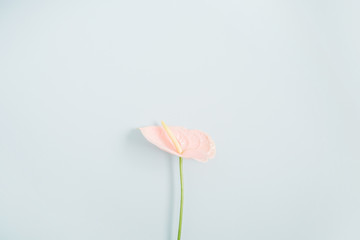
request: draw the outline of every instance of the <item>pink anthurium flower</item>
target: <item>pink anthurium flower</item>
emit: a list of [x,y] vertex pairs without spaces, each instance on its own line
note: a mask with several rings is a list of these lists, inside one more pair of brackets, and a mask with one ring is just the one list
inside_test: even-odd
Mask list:
[[178,236],[178,240],[182,239],[181,238],[182,220],[183,210],[183,158],[191,158],[197,160],[201,162],[206,162],[215,156],[216,150],[215,145],[212,139],[205,133],[198,130],[189,130],[185,128],[181,127],[169,127],[162,121],[162,127],[158,126],[152,126],[141,128],[140,129],[145,138],[150,142],[155,145],[159,148],[169,153],[179,156],[181,191],[180,212],[179,221]]
[[140,129],[145,138],[150,142],[155,145],[159,148],[169,153],[185,158],[191,158],[197,160],[201,162],[206,162],[210,159],[214,157],[216,152],[215,145],[213,141],[210,136],[203,132],[198,130],[190,130],[183,127],[168,127],[163,122],[163,127],[159,126],[152,126],[141,128]]

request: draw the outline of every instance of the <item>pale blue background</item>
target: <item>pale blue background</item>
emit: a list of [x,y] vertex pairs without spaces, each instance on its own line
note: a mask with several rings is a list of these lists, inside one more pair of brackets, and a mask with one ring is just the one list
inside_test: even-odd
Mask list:
[[360,70],[359,1],[274,1],[205,0],[133,1],[0,1],[0,240],[7,240],[168,240],[176,238],[179,198],[178,162],[176,158],[155,148],[144,139],[136,128],[165,121],[170,125],[179,125],[207,131],[217,143],[217,157],[206,164],[185,160],[185,195],[183,240],[266,240],[360,240],[360,126]]

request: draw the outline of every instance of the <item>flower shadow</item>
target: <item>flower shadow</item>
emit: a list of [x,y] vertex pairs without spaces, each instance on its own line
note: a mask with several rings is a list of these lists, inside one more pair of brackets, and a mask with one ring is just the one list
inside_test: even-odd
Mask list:
[[[161,161],[156,161],[156,159],[164,159],[164,156],[166,156],[165,158],[168,171],[165,177],[167,183],[166,190],[169,194],[168,193],[167,205],[167,209],[165,217],[167,226],[166,239],[173,239],[176,233],[176,219],[174,219],[176,210],[176,202],[175,198],[177,189],[175,180],[178,176],[176,171],[177,163],[176,159],[174,159],[174,156],[159,150],[150,144],[142,135],[140,130],[136,128],[130,130],[126,137],[126,147],[127,155],[130,155],[136,161],[133,161],[133,167],[149,168],[150,171],[157,166],[155,165],[164,163]],[[154,157],[154,161],[150,161],[148,156]]]
[[167,221],[168,225],[167,227],[168,231],[167,235],[168,234],[167,238],[170,240],[174,238],[175,234],[174,227],[176,221],[175,221],[174,217],[176,216],[175,212],[176,206],[175,202],[175,198],[176,192],[175,194],[176,189],[175,184],[176,184],[174,179],[176,176],[175,168],[174,167],[174,163],[176,166],[176,161],[173,160],[174,156],[170,155],[169,156],[168,167],[169,171],[168,180],[169,178],[168,185],[169,191],[168,208]]
[[[156,155],[159,154],[159,153],[156,148],[150,145],[142,135],[140,130],[136,128],[132,129],[131,129],[127,135],[126,140],[125,148],[126,154],[132,158],[132,163],[141,165],[141,167],[145,167],[144,163],[145,164],[152,166],[154,165],[154,162],[148,161],[148,157],[146,156],[154,156],[156,159]],[[141,161],[140,163],[138,162]]]

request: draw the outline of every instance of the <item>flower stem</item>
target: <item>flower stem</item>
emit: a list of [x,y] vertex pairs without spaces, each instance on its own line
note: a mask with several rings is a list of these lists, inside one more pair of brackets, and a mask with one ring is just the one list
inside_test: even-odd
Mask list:
[[180,240],[181,238],[182,221],[183,209],[183,200],[184,196],[183,191],[183,161],[182,157],[179,157],[180,176],[181,188],[181,194],[180,211],[179,221],[178,234],[178,238],[176,239]]

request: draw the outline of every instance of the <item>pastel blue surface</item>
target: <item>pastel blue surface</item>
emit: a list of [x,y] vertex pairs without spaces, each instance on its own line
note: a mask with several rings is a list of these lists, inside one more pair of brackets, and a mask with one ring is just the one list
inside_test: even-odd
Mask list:
[[165,240],[176,239],[180,191],[177,158],[159,150],[144,139],[136,128],[151,125],[159,125],[162,119],[168,124],[203,130],[211,135],[217,146],[217,157],[205,164],[190,160],[184,161],[185,201],[182,239],[187,240],[265,240],[360,240],[360,149],[360,74],[359,70],[360,56],[359,3],[355,1],[230,1],[173,0],[167,1],[0,1],[0,240],[139,240],[148,239]]

